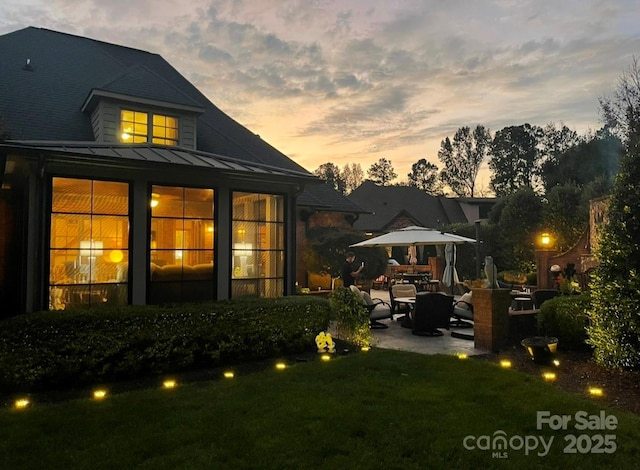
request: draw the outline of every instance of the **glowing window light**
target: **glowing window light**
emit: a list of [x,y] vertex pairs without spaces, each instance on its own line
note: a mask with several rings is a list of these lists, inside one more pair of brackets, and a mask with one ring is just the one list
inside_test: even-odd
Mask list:
[[328,354],[324,354],[321,356],[321,360],[325,362],[329,361],[331,360],[331,356]]
[[29,399],[25,398],[19,398],[21,399],[17,399],[14,403],[14,407],[17,409],[23,409],[28,407],[31,403]]
[[555,373],[553,372],[546,372],[542,374],[544,380],[547,381],[555,381],[557,377]]
[[503,368],[511,368],[512,364],[510,360],[504,359],[500,361],[500,366]]
[[103,389],[97,389],[93,391],[93,398],[99,400],[103,399],[106,397],[107,393],[107,391]]
[[163,381],[163,388],[168,389],[172,389],[176,387],[177,385],[177,384],[176,380],[170,379]]
[[285,363],[280,362],[278,363],[275,366],[277,370],[283,370],[287,367]]
[[233,371],[227,371],[223,374],[225,378],[229,379],[234,378],[235,375]]
[[455,355],[459,358],[457,359],[465,360],[463,359],[468,359],[468,355],[465,353],[458,353]]
[[602,388],[596,387],[589,387],[588,391],[591,396],[600,397],[604,395],[604,392]]

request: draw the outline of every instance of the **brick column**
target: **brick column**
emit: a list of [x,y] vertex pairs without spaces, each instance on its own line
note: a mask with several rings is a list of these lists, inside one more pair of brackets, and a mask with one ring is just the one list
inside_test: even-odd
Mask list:
[[551,264],[550,259],[558,254],[558,252],[553,250],[536,250],[535,255],[536,255],[537,275],[537,289],[548,289],[552,287],[552,282],[549,271]]
[[509,341],[508,324],[509,321],[508,310],[511,303],[510,289],[495,289],[473,288],[472,300],[474,308],[474,340],[476,348],[497,352],[501,348],[507,345]]

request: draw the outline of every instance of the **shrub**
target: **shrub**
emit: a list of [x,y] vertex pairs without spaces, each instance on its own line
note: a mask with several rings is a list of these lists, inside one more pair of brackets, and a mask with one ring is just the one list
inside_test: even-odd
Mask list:
[[219,366],[304,351],[311,346],[317,333],[326,329],[329,323],[330,309],[328,300],[302,296],[273,299],[242,299],[212,303],[175,305],[162,308],[152,306],[104,307],[93,310],[40,312],[11,318],[0,322],[0,389],[26,391],[59,387],[65,388],[93,383]]
[[361,299],[358,295],[347,288],[339,288],[332,292],[329,299],[331,307],[332,318],[336,323],[337,336],[344,340],[360,346],[367,346],[371,344],[373,336],[370,330],[370,323],[369,314],[363,304]]
[[558,347],[562,349],[573,350],[583,349],[587,347],[586,341],[587,337],[586,329],[589,322],[587,312],[590,307],[590,298],[588,294],[575,295],[559,296],[544,302],[541,307],[538,316],[539,326],[541,331],[544,335],[557,337],[559,341]]

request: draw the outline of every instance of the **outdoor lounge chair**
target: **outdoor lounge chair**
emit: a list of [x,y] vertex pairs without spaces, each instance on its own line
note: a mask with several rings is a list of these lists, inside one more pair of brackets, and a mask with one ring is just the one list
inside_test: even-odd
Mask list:
[[416,295],[415,308],[413,314],[413,325],[412,332],[414,335],[427,336],[441,336],[444,334],[437,328],[444,328],[449,329],[450,321],[453,311],[453,297],[449,295],[439,292],[435,293],[429,292],[421,292]]
[[370,321],[370,328],[375,329],[379,329],[388,328],[388,325],[379,322],[379,320],[386,319],[393,319],[392,309],[390,304],[381,299],[377,298],[372,299],[368,293],[360,290],[355,286],[353,285],[349,287],[353,292],[359,295],[364,305],[369,313]]
[[454,319],[450,324],[451,326],[456,327],[468,328],[473,327],[472,323],[474,319],[474,315],[472,301],[472,292],[468,292],[461,296],[459,300],[455,301],[454,304],[452,315]]

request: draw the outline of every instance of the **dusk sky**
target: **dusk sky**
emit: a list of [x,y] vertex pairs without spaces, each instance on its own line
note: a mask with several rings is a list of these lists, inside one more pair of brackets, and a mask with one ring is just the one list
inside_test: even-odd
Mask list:
[[[364,172],[382,156],[391,161],[402,182],[414,162],[423,157],[441,167],[437,154],[442,139],[453,135],[459,127],[482,124],[494,132],[509,125],[561,123],[580,133],[600,128],[598,98],[611,92],[622,72],[640,52],[640,2],[617,0],[476,0],[281,0],[3,0],[0,4],[0,35],[29,26],[48,28],[160,54],[222,110],[310,171],[323,163],[361,163]],[[488,172],[483,171],[475,186],[488,187]]]

